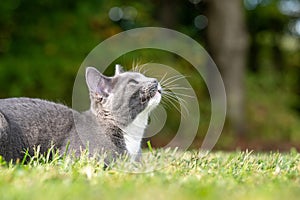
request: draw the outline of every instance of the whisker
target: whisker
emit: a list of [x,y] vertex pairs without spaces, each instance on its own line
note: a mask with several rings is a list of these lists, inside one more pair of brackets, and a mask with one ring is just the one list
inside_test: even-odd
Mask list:
[[167,89],[172,90],[192,90],[192,88],[182,87],[167,87]]
[[163,94],[164,96],[168,96],[177,102],[181,104],[182,104],[182,105],[187,112],[188,114],[188,110],[186,106],[188,104],[186,100],[185,101],[184,97],[192,98],[196,98],[193,96],[192,96],[185,94],[180,93],[172,91],[173,90],[166,89],[168,90],[163,90]]
[[173,92],[165,90],[162,92],[163,94],[164,95],[176,98],[176,96]]
[[139,73],[144,74],[144,75],[150,71],[150,69],[145,69],[144,71],[140,71]]
[[172,95],[168,94],[164,96],[166,97],[164,98],[167,98],[181,105],[186,106],[184,105],[188,103],[183,99],[177,96]]
[[175,95],[167,93],[163,93],[163,99],[164,97],[167,98],[171,99],[178,103],[179,103],[179,102]]
[[172,108],[166,100],[167,99],[163,98],[161,104],[162,102],[162,105],[167,107],[168,109],[172,109]]
[[171,94],[163,93],[167,95],[165,96],[168,96],[172,98],[177,99],[175,100],[179,103],[183,102],[183,103],[187,104],[186,100],[181,97]]
[[165,98],[169,103],[173,105],[176,110],[180,113],[181,113],[181,111],[176,104],[172,102],[173,101],[167,98]]
[[178,110],[180,110],[180,113],[183,117],[184,118],[188,117],[187,116],[185,113],[189,114],[188,110],[185,105],[186,104],[178,104],[181,106],[178,106]]
[[131,71],[135,72],[139,72],[139,68],[141,61],[140,61],[136,59],[137,60],[134,60],[132,64],[132,68]]
[[169,80],[171,82],[164,83],[162,84],[166,87],[170,85],[170,84],[175,82],[176,81],[186,78],[187,77],[182,75],[180,76],[179,76],[175,78],[172,80],[173,79]]
[[145,74],[151,69],[147,69],[143,71],[143,69],[149,64],[147,63],[143,64],[139,64],[142,63],[138,61],[136,62],[137,61],[133,62],[131,71],[133,72],[142,73],[140,74]]
[[141,64],[143,65],[139,65],[138,72],[141,73],[142,73],[143,68],[147,65],[145,64]]
[[167,85],[169,86],[165,87],[165,85],[162,85],[166,88],[172,87],[179,87],[181,85],[177,84],[173,84],[171,85]]
[[165,77],[166,79],[167,71],[162,77],[159,82],[161,83],[162,86],[162,82],[163,84]]
[[180,104],[180,103],[176,98],[172,97],[168,96],[170,97],[165,96],[165,98],[171,101],[177,103],[175,104]]
[[185,94],[179,93],[172,91],[176,96],[180,96],[184,97],[193,98],[193,99],[197,97]]
[[189,112],[187,106],[186,107],[187,102],[182,98],[177,96],[169,95],[169,94],[164,97],[171,99],[170,100],[176,101],[175,102],[179,104],[180,104],[180,105],[188,115]]
[[[167,81],[172,81],[172,79],[180,78],[183,78],[185,76],[181,75],[177,75],[169,77],[167,79],[160,83],[163,85],[165,85],[165,83],[169,82]],[[179,79],[179,80],[180,80],[181,79]]]
[[132,63],[131,71],[135,72],[136,70],[136,65],[137,67],[135,59]]

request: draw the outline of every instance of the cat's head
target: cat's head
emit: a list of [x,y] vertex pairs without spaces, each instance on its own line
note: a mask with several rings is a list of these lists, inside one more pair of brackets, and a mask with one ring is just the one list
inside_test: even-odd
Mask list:
[[86,70],[86,81],[89,89],[91,102],[91,111],[97,116],[111,120],[116,123],[116,125],[125,127],[133,121],[140,113],[149,114],[159,103],[161,99],[161,87],[157,79],[147,77],[140,73],[134,72],[124,72],[120,65],[116,65],[115,74],[113,77],[108,77],[103,75],[96,69],[92,67],[88,67]]

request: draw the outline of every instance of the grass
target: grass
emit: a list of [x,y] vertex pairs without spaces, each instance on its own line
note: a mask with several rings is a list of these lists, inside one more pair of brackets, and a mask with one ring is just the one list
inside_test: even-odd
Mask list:
[[[54,159],[50,160],[46,156],[38,155],[31,157],[28,165],[6,163],[0,159],[0,199],[65,199],[153,199],[269,199],[297,199],[300,195],[300,154],[293,150],[287,154],[277,153],[231,152],[232,153],[215,152],[199,157],[197,152],[192,151],[186,152],[177,152],[170,150],[154,150],[145,156],[145,161],[139,166],[119,160],[107,170],[103,170],[103,160],[98,160],[94,158],[88,158],[84,152],[79,159],[54,155]],[[138,170],[148,169],[153,165],[155,169],[147,173],[128,173],[131,169]]]

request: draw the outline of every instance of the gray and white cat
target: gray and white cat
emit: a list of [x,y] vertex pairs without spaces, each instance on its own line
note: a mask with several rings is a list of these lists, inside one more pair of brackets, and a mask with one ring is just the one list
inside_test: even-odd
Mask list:
[[78,155],[81,149],[86,148],[88,143],[90,153],[106,153],[114,158],[118,155],[128,153],[132,160],[139,159],[141,150],[140,146],[144,131],[147,125],[149,114],[159,103],[161,99],[161,87],[156,79],[147,77],[140,73],[134,72],[124,72],[121,66],[116,65],[115,75],[112,77],[107,77],[103,75],[93,67],[86,68],[86,80],[90,95],[91,104],[90,110],[80,113],[63,105],[50,102],[44,100],[27,98],[12,98],[0,100],[0,154],[7,160],[23,159],[25,149],[28,149],[30,154],[33,154],[33,147],[40,145],[41,149],[41,154],[45,152],[53,145],[63,153],[68,145],[70,151],[75,151]]

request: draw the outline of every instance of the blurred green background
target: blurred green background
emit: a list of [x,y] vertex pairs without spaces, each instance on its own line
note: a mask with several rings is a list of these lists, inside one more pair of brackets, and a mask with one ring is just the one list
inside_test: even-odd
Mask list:
[[[228,97],[228,115],[224,130],[217,144],[216,149],[232,150],[238,148],[244,149],[271,150],[287,150],[293,147],[300,149],[300,0],[180,0],[130,0],[126,1],[116,0],[33,0],[29,1],[21,0],[3,0],[0,5],[0,98],[24,96],[41,98],[63,103],[72,106],[72,92],[74,80],[81,63],[89,52],[103,40],[123,31],[138,27],[155,26],[170,28],[181,32],[191,37],[203,45],[213,58],[222,73]],[[210,102],[206,87],[202,80],[193,75],[194,70],[192,66],[182,58],[167,52],[156,50],[143,50],[129,53],[116,60],[129,69],[133,61],[164,63],[174,67],[181,72],[189,76],[189,80],[197,93],[199,99],[201,112],[201,121],[199,125],[199,133],[191,147],[199,147],[207,129],[210,117]],[[169,109],[168,122],[162,133],[151,139],[153,146],[162,146],[170,140],[176,132],[180,117],[175,109]]]

